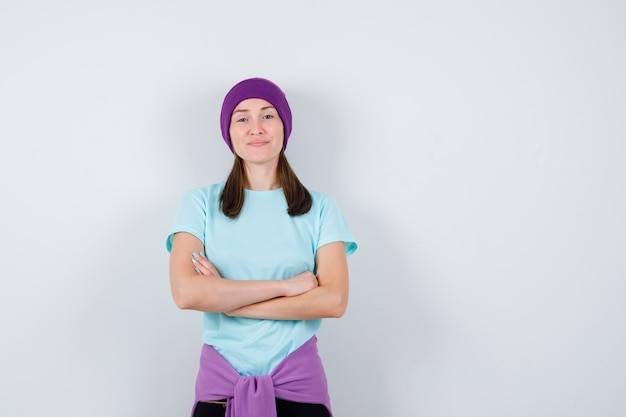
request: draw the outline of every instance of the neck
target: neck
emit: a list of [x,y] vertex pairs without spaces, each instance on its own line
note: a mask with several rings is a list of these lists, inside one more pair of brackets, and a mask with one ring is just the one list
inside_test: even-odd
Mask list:
[[263,191],[272,190],[280,188],[280,183],[278,179],[276,165],[273,166],[245,164],[246,182],[246,188],[257,191]]

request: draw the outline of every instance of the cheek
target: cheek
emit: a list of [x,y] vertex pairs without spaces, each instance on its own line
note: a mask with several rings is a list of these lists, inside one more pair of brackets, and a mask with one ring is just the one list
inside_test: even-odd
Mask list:
[[235,141],[237,139],[241,137],[241,128],[239,128],[231,126],[229,130],[230,138],[231,136],[231,141]]
[[273,129],[273,133],[274,137],[282,141],[284,138],[284,128],[281,123],[280,125],[274,126]]

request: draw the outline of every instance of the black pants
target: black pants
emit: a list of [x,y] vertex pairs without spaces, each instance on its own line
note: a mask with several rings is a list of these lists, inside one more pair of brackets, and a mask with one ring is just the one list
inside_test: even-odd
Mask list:
[[[324,405],[294,402],[280,399],[276,399],[277,413],[277,417],[329,417],[328,411]],[[194,412],[193,417],[225,417],[225,405],[220,404],[199,402],[196,407]]]

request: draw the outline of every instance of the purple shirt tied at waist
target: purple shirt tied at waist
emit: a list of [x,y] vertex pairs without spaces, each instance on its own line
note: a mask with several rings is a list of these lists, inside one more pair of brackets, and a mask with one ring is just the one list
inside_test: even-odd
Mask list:
[[204,344],[200,360],[200,367],[196,382],[196,403],[203,401],[218,401],[227,398],[226,417],[254,417],[259,416],[276,417],[276,398],[297,402],[321,404],[325,406],[332,417],[326,377],[317,348],[317,338],[314,336],[304,344],[285,358],[269,375],[255,376],[242,376],[210,345]]

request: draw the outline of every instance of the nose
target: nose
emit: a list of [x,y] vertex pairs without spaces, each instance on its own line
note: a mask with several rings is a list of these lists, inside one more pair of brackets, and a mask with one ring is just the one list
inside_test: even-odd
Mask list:
[[254,119],[251,124],[251,134],[253,134],[257,135],[262,133],[261,121],[257,119]]

